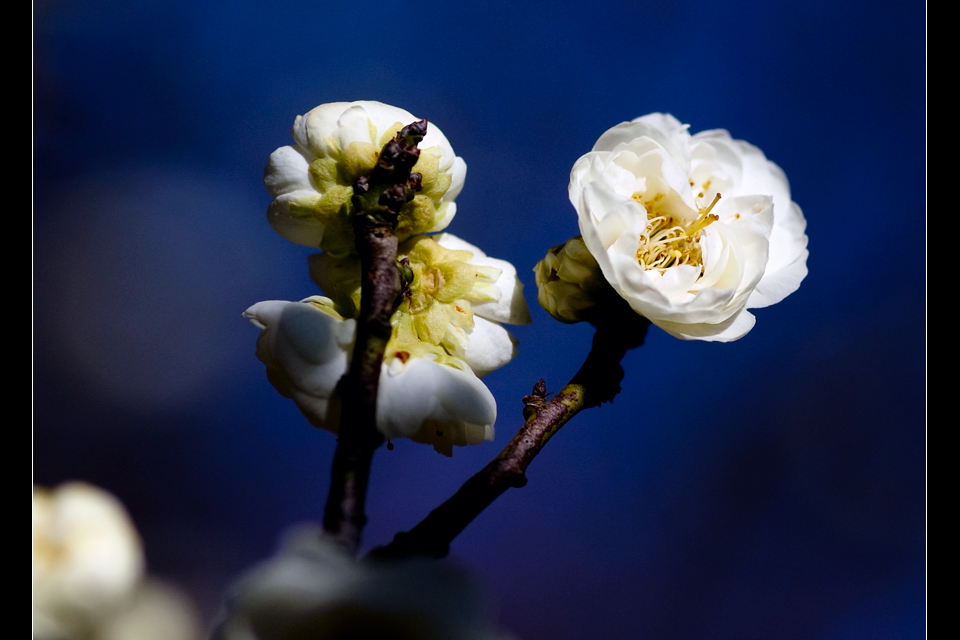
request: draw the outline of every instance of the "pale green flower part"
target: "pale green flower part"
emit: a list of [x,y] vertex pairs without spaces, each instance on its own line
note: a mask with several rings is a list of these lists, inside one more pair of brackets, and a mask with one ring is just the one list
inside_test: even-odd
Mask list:
[[577,236],[560,245],[552,247],[533,269],[538,289],[538,300],[542,307],[554,318],[565,323],[574,323],[590,319],[591,310],[602,300],[603,295],[609,288],[596,260],[586,247],[581,237]]
[[489,612],[478,590],[463,572],[445,562],[417,559],[380,564],[355,561],[328,539],[319,527],[302,526],[288,534],[279,554],[253,569],[234,586],[212,634],[212,640],[353,640],[361,638],[392,640],[510,640],[487,621]]
[[123,611],[133,598],[144,572],[144,558],[140,539],[123,505],[109,493],[86,483],[70,482],[53,490],[33,487],[33,619],[35,640],[64,640],[90,637],[96,633],[101,621]]
[[[529,313],[515,269],[509,262],[487,256],[482,250],[449,233],[432,236],[415,236],[398,246],[398,259],[407,260],[414,280],[409,284],[410,295],[393,316],[394,331],[390,346],[393,351],[404,350],[417,354],[425,350],[435,354],[453,356],[466,362],[479,378],[506,364],[516,355],[515,340],[499,323],[526,324],[530,322]],[[344,315],[354,316],[360,300],[359,260],[354,256],[341,256],[331,252],[310,256],[311,277],[335,302]]]
[[[463,360],[449,355],[438,346],[418,342],[408,350],[390,345],[382,366],[377,405],[377,427],[386,439],[406,438],[431,445],[439,452],[449,456],[454,445],[476,444],[493,438],[497,405],[491,393]],[[339,427],[339,401],[336,395],[336,384],[347,369],[355,335],[355,321],[341,317],[331,299],[315,296],[300,302],[270,301],[254,304],[244,314],[262,331],[257,344],[257,356],[266,365],[268,381],[283,395],[291,398],[313,426],[336,433]]]
[[747,310],[775,304],[797,289],[807,273],[807,249],[806,222],[800,209],[791,199],[789,185],[783,171],[757,148],[718,129],[690,135],[685,126],[669,114],[654,113],[611,128],[573,165],[568,194],[577,211],[582,238],[611,286],[637,312],[672,335],[684,339],[730,342],[744,336],[753,326],[756,318]]
[[[401,128],[418,120],[405,110],[374,101],[324,103],[295,120],[292,131],[295,144],[279,148],[271,154],[264,173],[264,184],[274,199],[268,209],[268,221],[281,236],[298,244],[341,253],[352,251],[354,246],[351,220],[353,185],[357,178],[372,171],[383,145],[396,135]],[[432,123],[428,123],[427,133],[419,145],[420,157],[412,171],[422,175],[422,190],[401,210],[396,233],[401,241],[415,234],[442,230],[449,224],[456,212],[455,199],[464,184],[466,164],[456,155],[443,133]]]
[[489,257],[477,247],[451,234],[441,234],[433,237],[417,236],[402,244],[398,250],[398,257],[408,259],[415,278],[410,286],[410,295],[394,316],[394,336],[391,343],[398,348],[415,349],[414,343],[419,342],[442,347],[447,354],[463,359],[478,376],[482,377],[506,364],[516,355],[515,340],[500,323],[525,324],[530,322],[529,313],[515,269],[509,262]]

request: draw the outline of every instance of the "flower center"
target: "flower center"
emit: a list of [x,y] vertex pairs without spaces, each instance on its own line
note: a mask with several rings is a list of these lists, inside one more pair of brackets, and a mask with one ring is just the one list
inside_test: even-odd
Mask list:
[[643,200],[639,193],[631,197],[644,206],[648,213],[648,224],[645,230],[639,237],[639,246],[635,256],[645,270],[654,269],[662,270],[674,266],[687,264],[702,267],[702,254],[699,242],[702,230],[717,220],[718,216],[710,213],[721,197],[718,192],[708,207],[698,209],[698,217],[692,221],[676,217],[665,212],[661,213],[658,206],[664,195],[659,193],[649,200]]
[[445,283],[445,279],[443,274],[440,269],[434,266],[425,266],[421,275],[420,283],[422,291],[424,295],[436,299],[444,287]]

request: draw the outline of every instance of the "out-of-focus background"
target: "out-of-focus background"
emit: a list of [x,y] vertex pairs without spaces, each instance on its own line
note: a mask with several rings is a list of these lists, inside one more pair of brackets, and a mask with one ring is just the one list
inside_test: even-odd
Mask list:
[[82,478],[114,492],[127,505],[144,538],[150,571],[185,587],[209,620],[236,575],[271,553],[280,533],[292,524],[321,518],[335,438],[314,429],[268,383],[253,350],[258,333],[239,313],[260,299],[296,300],[318,292],[307,276],[307,250],[280,239],[266,223],[262,169],[271,150],[288,143],[292,118],[324,102],[375,98],[436,122],[469,166],[452,232],[517,266],[535,322],[515,329],[520,356],[485,379],[500,405],[496,442],[454,451],[451,460],[405,440],[376,455],[364,546],[380,545],[411,526],[498,452],[521,423],[521,398],[541,376],[554,392],[575,372],[589,347],[591,327],[559,325],[538,307],[532,267],[549,247],[579,233],[566,190],[570,167],[608,127],[651,111],[669,111],[696,131],[720,127],[756,145],[784,169],[808,221],[810,274],[796,294],[762,311],[752,332],[733,344],[684,343],[652,328],[646,345],[628,354],[621,397],[570,422],[531,466],[528,487],[508,492],[455,542],[451,557],[477,576],[501,624],[521,638],[921,638],[925,627],[925,14],[923,3],[789,0],[775,3],[688,0],[639,2],[228,2],[221,0],[45,0],[34,3],[34,480],[41,485]]

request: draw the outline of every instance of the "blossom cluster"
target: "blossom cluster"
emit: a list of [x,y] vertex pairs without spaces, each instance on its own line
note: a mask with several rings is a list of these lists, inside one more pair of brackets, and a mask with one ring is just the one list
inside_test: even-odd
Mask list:
[[[351,103],[339,102],[320,105],[304,115],[296,117],[291,133],[296,144],[279,148],[271,154],[264,172],[264,184],[274,199],[268,207],[268,219],[272,227],[283,237],[298,244],[343,253],[350,253],[355,245],[351,225],[353,186],[358,177],[370,174],[376,164],[381,148],[405,126],[418,119],[403,109],[373,101],[358,101]],[[440,231],[450,223],[456,212],[455,199],[462,189],[467,165],[454,151],[441,131],[431,122],[419,146],[420,155],[413,171],[421,175],[421,190],[400,212],[397,233],[401,240],[416,234]]]
[[[479,378],[507,363],[515,354],[515,341],[500,323],[521,324],[530,320],[515,267],[450,234],[424,235],[444,229],[456,213],[455,199],[464,184],[466,166],[437,127],[429,122],[413,172],[419,174],[419,191],[399,212],[397,224],[398,260],[406,267],[409,280],[403,302],[392,317],[392,334],[382,365],[377,402],[377,427],[387,439],[406,438],[433,445],[437,451],[450,456],[453,446],[492,440],[497,403]],[[269,301],[254,304],[244,313],[261,331],[256,354],[266,366],[268,379],[281,394],[292,399],[312,425],[337,433],[340,411],[336,385],[347,368],[355,340],[360,291],[360,263],[355,249],[352,225],[354,184],[374,169],[380,148],[416,117],[401,109],[376,102],[326,103],[295,119],[292,133],[296,144],[278,149],[270,156],[263,179],[273,198],[267,217],[275,230],[290,241],[324,250],[309,259],[311,277],[327,296],[311,296],[299,302]]]
[[[731,341],[746,335],[756,320],[749,310],[774,304],[796,290],[807,273],[805,221],[782,170],[758,149],[720,129],[692,134],[670,114],[655,113],[612,127],[572,167],[568,195],[577,212],[581,235],[551,249],[535,268],[539,302],[555,318],[567,323],[598,319],[603,302],[621,297],[632,309],[675,337],[694,340]],[[492,438],[497,403],[479,378],[507,363],[515,353],[514,340],[501,324],[530,322],[515,268],[451,234],[425,235],[443,230],[456,213],[455,199],[463,185],[467,167],[438,128],[430,122],[419,146],[421,152],[413,168],[420,190],[400,209],[397,220],[398,254],[409,280],[404,300],[392,318],[393,331],[382,366],[377,413],[377,427],[387,439],[403,437],[430,444],[448,456],[454,445],[474,444]],[[273,197],[267,216],[275,231],[294,242],[323,250],[309,259],[311,278],[326,293],[297,302],[267,301],[252,306],[243,314],[262,330],[256,350],[274,387],[293,401],[314,426],[338,432],[340,410],[336,387],[353,350],[360,297],[360,270],[352,229],[356,184],[376,167],[379,149],[415,118],[407,112],[378,102],[324,104],[295,119],[292,133],[295,144],[275,150],[267,165],[263,181]]]

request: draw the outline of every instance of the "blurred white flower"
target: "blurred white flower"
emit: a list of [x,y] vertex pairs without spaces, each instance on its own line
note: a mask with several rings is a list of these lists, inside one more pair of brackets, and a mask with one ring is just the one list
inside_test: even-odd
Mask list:
[[189,601],[174,588],[152,581],[143,583],[144,559],[140,539],[122,504],[110,494],[89,484],[72,481],[53,490],[35,487],[33,493],[33,623],[35,640],[197,640],[200,636],[199,620]]
[[303,527],[291,534],[278,555],[254,569],[235,586],[213,635],[213,640],[350,640],[361,638],[384,640],[508,640],[505,636],[494,631],[487,620],[487,613],[478,592],[464,574],[445,563],[431,560],[415,560],[378,564],[354,561],[326,538],[319,528]]
[[[271,154],[264,173],[265,186],[274,199],[268,209],[268,221],[281,236],[298,244],[340,252],[353,251],[353,236],[351,218],[353,184],[360,175],[368,175],[375,165],[381,148],[405,126],[419,120],[405,110],[373,101],[325,103],[295,120],[292,130],[295,145],[279,148]],[[400,241],[414,234],[441,230],[447,226],[456,212],[454,200],[462,188],[466,171],[465,161],[456,155],[443,133],[432,123],[428,123],[427,133],[419,145],[420,157],[412,171],[422,175],[422,189],[400,212],[397,234]]]
[[176,587],[155,579],[147,579],[137,590],[129,606],[112,617],[102,621],[96,640],[198,640],[205,634],[199,616],[192,602]]
[[[514,338],[499,323],[529,323],[529,314],[514,267],[508,262],[486,256],[481,250],[448,233],[432,237],[417,236],[400,245],[397,257],[404,258],[413,276],[408,296],[393,317],[393,333],[382,365],[377,408],[378,428],[387,439],[406,438],[433,445],[437,451],[450,456],[453,445],[475,444],[492,439],[497,405],[487,388],[478,378],[508,363],[516,353]],[[355,337],[356,322],[344,316],[355,311],[359,302],[359,279],[351,275],[360,268],[355,257],[323,253],[311,260],[312,277],[338,302],[317,295],[301,302],[269,301],[255,304],[244,313],[262,332],[257,344],[257,356],[266,365],[268,379],[282,395],[291,398],[313,425],[336,433],[339,423],[339,406],[335,391],[338,380],[346,372]]]
[[53,491],[34,487],[33,500],[33,576],[34,632],[36,638],[75,638],[90,633],[101,620],[121,610],[129,603],[143,575],[144,561],[140,539],[122,504],[111,495],[91,485],[76,482],[63,485]]
[[606,279],[635,311],[677,338],[731,342],[751,330],[756,318],[746,310],[775,304],[797,289],[807,272],[806,223],[799,207],[791,200],[788,182],[782,170],[756,148],[722,130],[705,131],[690,137],[686,126],[668,114],[651,114],[609,129],[572,168],[568,196],[577,210],[584,243],[597,260]]

